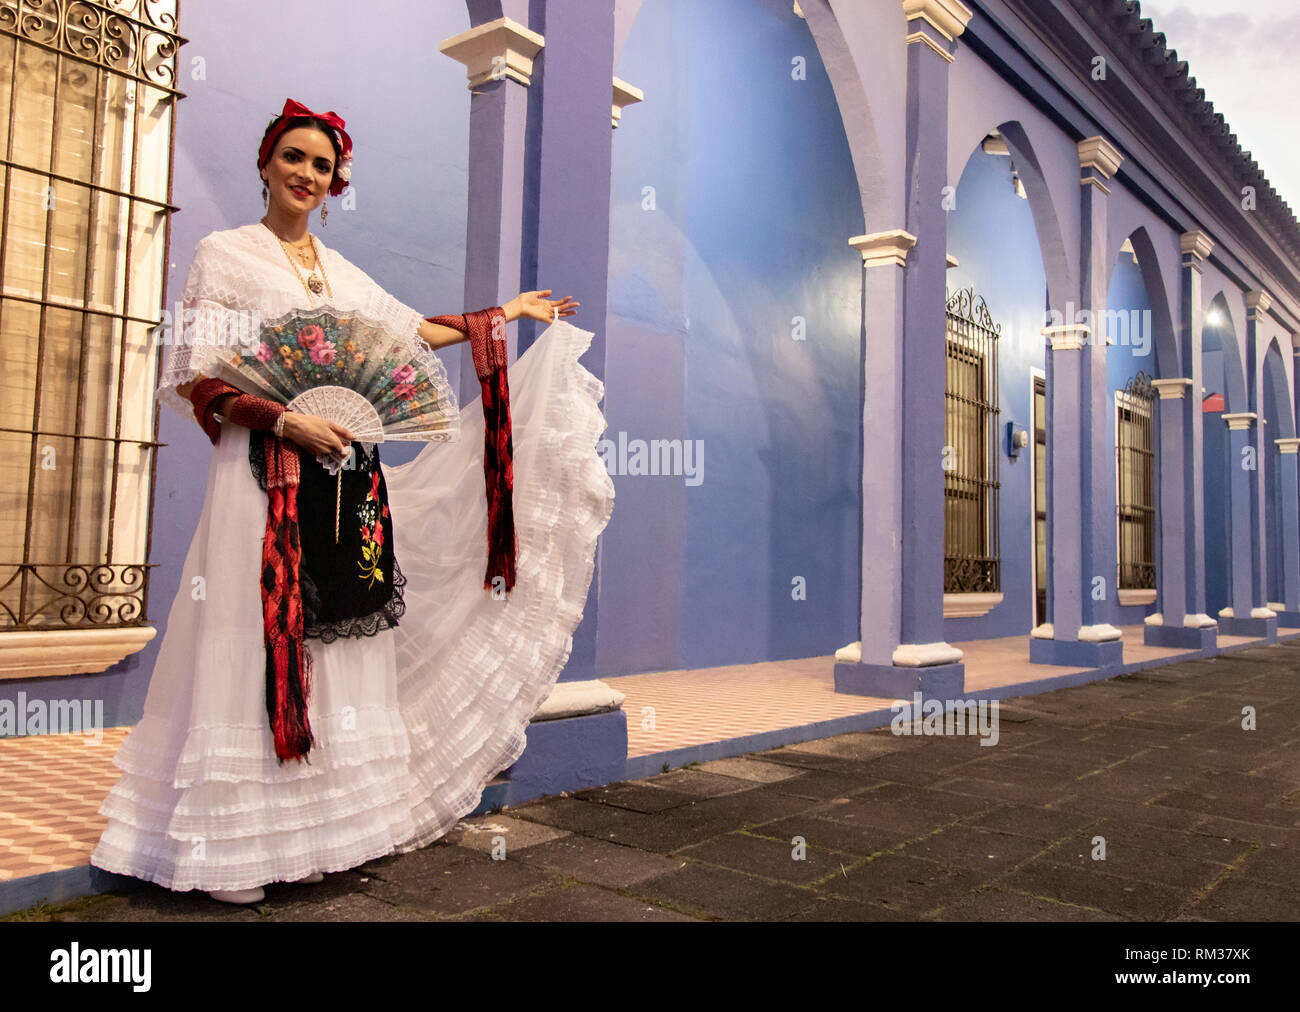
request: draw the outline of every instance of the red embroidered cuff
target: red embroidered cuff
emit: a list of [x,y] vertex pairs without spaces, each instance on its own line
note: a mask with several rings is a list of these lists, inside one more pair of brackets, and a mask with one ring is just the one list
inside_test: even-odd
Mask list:
[[231,404],[226,416],[233,423],[252,429],[273,430],[278,419],[286,410],[285,406],[267,399],[247,394],[241,394]]
[[238,394],[231,403],[225,417],[233,423],[252,429],[273,430],[279,417],[286,409],[283,405],[257,396],[242,393],[239,389],[221,380],[209,378],[197,383],[190,393],[196,419],[213,444],[217,443],[220,432],[220,426],[215,417],[217,402],[227,394]]
[[488,379],[499,369],[507,368],[508,352],[505,328],[507,322],[503,308],[498,306],[464,314],[429,317],[426,321],[452,328],[468,336],[477,377],[480,381]]
[[240,394],[239,389],[219,379],[206,378],[196,384],[191,390],[189,396],[192,403],[196,420],[210,440],[215,445],[219,439],[220,427],[214,416],[215,402],[228,393]]

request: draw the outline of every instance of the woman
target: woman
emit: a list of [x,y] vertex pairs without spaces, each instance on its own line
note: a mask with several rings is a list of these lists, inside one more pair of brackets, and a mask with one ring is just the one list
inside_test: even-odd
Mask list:
[[[123,774],[99,811],[110,820],[90,863],[181,891],[198,888],[226,902],[258,902],[268,881],[310,882],[385,854],[411,851],[441,836],[476,805],[486,782],[522,755],[526,723],[547,696],[570,651],[592,576],[595,544],[612,511],[614,487],[594,446],[606,423],[597,406],[604,386],[577,362],[592,335],[557,320],[577,311],[572,299],[549,300],[549,290],[525,293],[481,313],[425,320],[308,232],[308,216],[350,179],[351,144],[342,120],[289,101],[267,130],[258,157],[268,214],[258,223],[207,235],[198,247],[184,293],[184,340],[171,346],[159,397],[204,426],[214,444],[204,505],[161,645],[141,720],[114,758]],[[323,306],[353,310],[406,335],[453,409],[452,440],[430,443],[406,466],[382,467],[376,447],[353,443],[346,428],[225,388],[210,368],[228,348],[231,321]],[[467,339],[456,321],[476,336],[476,368],[483,358],[482,326],[525,317],[556,322],[510,367],[504,471],[513,466],[513,531],[485,501],[484,477],[502,462],[484,459],[484,406],[473,402],[456,415],[444,368],[429,350]],[[484,589],[484,541],[504,531],[511,536],[509,593]],[[333,476],[313,458],[342,458],[358,448],[348,466]],[[351,560],[363,540],[365,593]]]

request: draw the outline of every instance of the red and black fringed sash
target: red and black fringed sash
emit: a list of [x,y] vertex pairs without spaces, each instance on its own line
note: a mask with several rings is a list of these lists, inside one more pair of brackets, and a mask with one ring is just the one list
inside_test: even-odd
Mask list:
[[468,335],[477,376],[481,384],[485,428],[484,463],[488,516],[487,527],[488,559],[483,588],[492,589],[496,577],[502,577],[506,591],[515,586],[516,541],[513,513],[513,452],[507,369],[508,350],[505,338],[506,317],[502,306],[459,315],[445,315],[426,318],[428,322],[449,327]]
[[[303,612],[299,575],[301,555],[296,494],[299,483],[299,457],[296,447],[270,433],[280,406],[243,394],[240,417],[231,419],[256,430],[249,438],[264,438],[268,503],[267,524],[264,537],[261,581],[264,626],[266,707],[280,764],[289,759],[304,760],[315,742],[308,722],[307,705],[311,690],[312,658],[303,636]],[[204,379],[190,393],[196,418],[214,445],[220,436],[220,426],[214,416],[214,403],[227,393],[242,394],[238,388],[217,379]],[[266,417],[257,417],[259,402]]]

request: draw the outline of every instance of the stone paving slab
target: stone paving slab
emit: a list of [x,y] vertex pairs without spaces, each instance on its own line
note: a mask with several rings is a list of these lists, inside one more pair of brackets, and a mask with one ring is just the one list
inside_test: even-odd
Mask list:
[[[985,747],[976,736],[894,735],[889,726],[781,747],[510,807],[463,821],[441,839],[417,852],[380,858],[314,885],[273,884],[260,904],[231,907],[198,892],[175,893],[153,886],[10,914],[11,919],[75,921],[561,921],[744,920],[799,921],[1168,921],[1300,920],[1300,642],[1177,664],[1012,701],[1001,707],[998,744]],[[1243,728],[1244,707],[1254,707],[1255,731]]]

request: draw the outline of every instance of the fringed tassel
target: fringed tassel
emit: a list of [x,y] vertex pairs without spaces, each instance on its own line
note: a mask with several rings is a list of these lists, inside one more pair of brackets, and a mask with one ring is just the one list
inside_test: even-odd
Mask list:
[[268,524],[264,542],[262,585],[266,655],[266,703],[279,763],[289,759],[303,760],[315,743],[306,712],[310,696],[312,657],[304,642],[302,600],[298,576],[301,551],[297,516],[298,456],[283,441],[267,433],[265,446],[267,463]]
[[505,314],[501,306],[459,315],[445,315],[425,318],[430,322],[458,330],[469,338],[476,374],[481,384],[484,419],[484,465],[487,505],[487,548],[488,558],[483,587],[494,590],[496,580],[500,578],[507,592],[515,586],[516,539],[513,512],[513,450],[507,369],[507,346],[504,338]]
[[482,382],[482,397],[485,415],[485,438],[484,455],[488,517],[488,561],[484,584],[485,589],[491,589],[496,579],[501,577],[506,590],[514,588],[516,546],[513,513],[513,452],[509,396],[506,370],[503,366],[496,369],[492,376]]

